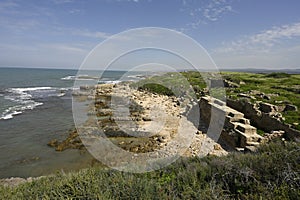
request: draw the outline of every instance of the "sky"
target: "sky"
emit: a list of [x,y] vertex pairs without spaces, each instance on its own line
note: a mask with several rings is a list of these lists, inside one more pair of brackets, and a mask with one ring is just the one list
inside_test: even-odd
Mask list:
[[[181,32],[199,43],[205,50],[220,69],[231,68],[290,69],[300,68],[300,0],[294,0],[152,0],[25,0],[0,0],[0,67],[68,68],[73,69],[78,69],[90,52],[100,43],[111,39],[113,35],[136,28],[151,27],[157,27],[169,29]],[[194,50],[192,48],[188,50],[192,55]]]

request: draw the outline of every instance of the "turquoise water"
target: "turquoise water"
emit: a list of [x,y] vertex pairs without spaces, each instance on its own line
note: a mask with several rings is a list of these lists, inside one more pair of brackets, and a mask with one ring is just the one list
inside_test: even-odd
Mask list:
[[[0,68],[0,178],[13,177],[24,177],[45,175],[53,173],[59,170],[67,171],[74,170],[88,166],[92,158],[88,153],[81,153],[80,151],[71,149],[63,152],[57,152],[52,148],[48,147],[47,144],[51,139],[62,139],[66,137],[68,130],[74,126],[72,111],[72,90],[77,71],[73,70],[41,69]],[[105,72],[101,77],[100,82],[108,82],[117,80],[124,72],[110,71],[112,72]],[[91,74],[94,76],[98,73],[88,71],[81,75],[85,76]]]

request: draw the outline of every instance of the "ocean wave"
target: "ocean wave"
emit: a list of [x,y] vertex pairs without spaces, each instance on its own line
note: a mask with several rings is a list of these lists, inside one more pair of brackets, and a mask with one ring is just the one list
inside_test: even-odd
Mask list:
[[8,91],[11,91],[19,93],[31,91],[44,90],[49,90],[53,88],[51,87],[30,87],[26,88],[9,88]]
[[79,75],[73,76],[75,75],[71,75],[61,78],[61,80],[98,80],[99,78],[100,77],[96,77],[88,75]]
[[113,81],[98,81],[99,84],[116,84],[121,82],[123,81],[117,80]]
[[136,75],[129,75],[126,77],[131,78],[138,79],[142,79],[147,77],[147,75],[142,74],[138,74]]
[[13,112],[6,114],[2,114],[2,118],[1,116],[0,120],[3,119],[3,120],[12,119],[14,115],[17,115],[23,113],[20,111],[13,111]]
[[76,78],[76,76],[68,76],[61,78],[61,80],[75,80]]
[[13,116],[21,114],[26,110],[31,110],[38,106],[43,105],[43,103],[39,102],[29,101],[27,101],[20,105],[13,106],[7,109],[3,112],[1,118],[0,116],[0,120],[5,120],[14,118],[13,117]]
[[31,110],[39,106],[43,105],[43,103],[39,101],[44,98],[51,97],[61,97],[65,96],[67,91],[72,90],[72,88],[66,88],[44,87],[27,87],[25,88],[10,88],[5,90],[4,99],[11,101],[14,105],[8,108],[1,114],[0,119],[4,120],[11,119],[16,115],[22,114],[23,112],[27,110]]

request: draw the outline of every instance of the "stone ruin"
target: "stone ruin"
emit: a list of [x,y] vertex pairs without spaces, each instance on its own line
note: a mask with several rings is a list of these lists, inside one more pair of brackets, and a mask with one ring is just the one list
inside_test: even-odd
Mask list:
[[[226,103],[214,98],[209,96],[201,97],[199,104],[200,108],[200,115],[201,119],[206,125],[210,125],[211,120],[219,122],[217,124],[213,124],[213,126],[223,126],[221,134],[219,140],[220,142],[224,142],[232,148],[232,149],[241,150],[247,149],[251,151],[263,141],[263,137],[257,134],[257,130],[254,126],[250,125],[250,120],[244,117],[243,113],[231,108],[225,105]],[[212,110],[214,111],[214,115],[212,118]]]
[[[280,112],[280,108],[272,104],[263,102],[258,102],[254,104],[246,101],[241,100],[237,100],[227,99],[226,103],[230,107],[240,112],[244,113],[245,117],[251,120],[251,122],[254,126],[267,133],[280,132],[284,131],[284,137],[290,140],[299,140],[300,136],[300,131],[293,128],[292,125],[285,123],[283,118]],[[282,111],[286,111],[286,107],[281,109]],[[292,106],[288,106],[289,109]],[[298,108],[294,108],[295,111]]]
[[[259,102],[253,104],[248,101],[227,99],[226,103],[210,96],[205,96],[200,98],[199,103],[201,123],[207,128],[209,126],[213,131],[202,131],[207,133],[207,136],[213,140],[222,144],[222,146],[229,150],[248,151],[255,151],[256,147],[262,143],[270,141],[277,137],[282,137],[294,140],[296,138],[300,138],[300,131],[293,129],[291,125],[283,123],[283,118],[280,112],[286,110],[297,110],[297,106],[289,105],[283,108],[278,107],[269,103]],[[125,133],[117,128],[119,127],[111,120],[112,112],[107,105],[111,100],[111,90],[112,85],[99,85],[92,88],[82,87],[80,89],[84,96],[95,95],[90,93],[90,91],[96,92],[97,97],[95,102],[95,106],[97,111],[89,114],[95,115],[96,114],[99,120],[98,125],[102,127],[108,137],[130,137]],[[140,105],[132,104],[131,107],[131,116],[138,123],[148,123],[149,120],[141,116],[144,110]],[[257,133],[257,128],[265,132],[264,138]],[[210,135],[210,132],[217,132],[221,132],[221,135]],[[220,82],[213,82],[213,85],[220,84]],[[129,145],[124,143],[123,148],[127,147]],[[79,97],[81,93],[73,95]],[[157,146],[156,139],[151,146],[155,143]]]

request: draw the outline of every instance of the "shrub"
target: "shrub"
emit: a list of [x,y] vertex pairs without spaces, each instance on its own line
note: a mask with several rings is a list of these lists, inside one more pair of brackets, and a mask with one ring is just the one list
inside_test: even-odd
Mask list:
[[162,85],[154,83],[147,83],[143,85],[138,88],[138,90],[145,90],[153,93],[165,95],[169,96],[173,96],[175,94],[170,89]]
[[233,199],[297,199],[300,195],[300,148],[299,143],[290,142],[286,143],[280,141],[261,146],[256,153],[250,154],[233,153],[225,157],[185,158],[180,159],[171,165],[163,169],[156,171],[143,174],[135,174],[119,172],[114,170],[107,170],[99,168],[90,168],[67,174],[60,173],[55,176],[43,178],[32,182],[20,185],[14,188],[0,187],[0,199],[34,199],[133,199]]
[[280,72],[275,72],[265,75],[265,77],[270,78],[287,78],[291,76],[291,75],[286,73]]

